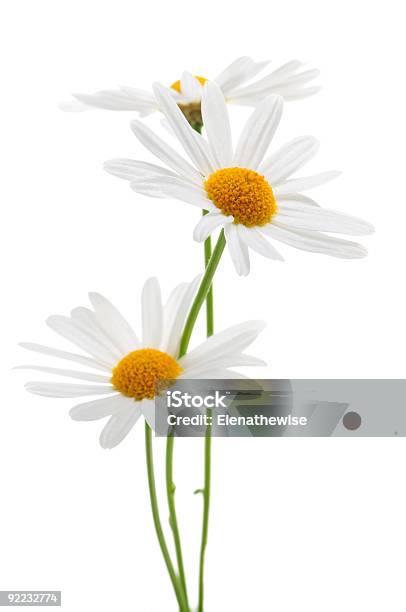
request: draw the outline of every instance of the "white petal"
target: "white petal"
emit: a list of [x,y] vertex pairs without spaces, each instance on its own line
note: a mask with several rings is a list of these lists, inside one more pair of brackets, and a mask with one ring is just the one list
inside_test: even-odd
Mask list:
[[278,197],[277,202],[278,208],[282,210],[287,210],[291,209],[296,210],[306,210],[310,208],[319,208],[320,206],[316,201],[302,194],[292,193],[293,194],[282,195]]
[[280,254],[259,231],[257,228],[248,228],[240,224],[239,229],[240,234],[241,238],[247,245],[249,247],[260,254],[271,259],[283,261],[283,258]]
[[171,197],[160,188],[159,182],[150,182],[153,180],[149,178],[149,181],[144,180],[132,181],[130,184],[131,189],[135,192],[142,195],[152,198],[159,199],[168,199],[168,197]]
[[286,101],[292,101],[306,98],[313,95],[321,90],[320,86],[307,87],[299,86],[292,86],[288,87],[274,86],[276,87],[271,87],[262,92],[254,94],[239,95],[233,93],[233,97],[228,99],[228,102],[238,105],[254,107],[258,105],[264,98],[272,94],[279,95]]
[[328,171],[317,175],[289,180],[283,182],[273,189],[276,196],[292,193],[299,191],[306,191],[330,181],[338,177],[342,173],[338,171]]
[[110,371],[110,367],[102,362],[100,362],[91,358],[76,354],[56,349],[42,345],[34,343],[20,343],[20,346],[28,350],[52,356],[70,361],[76,362],[98,370],[106,371]]
[[202,117],[214,160],[218,168],[229,167],[232,165],[233,154],[232,139],[228,113],[224,96],[219,86],[213,81],[207,82],[203,90],[202,103]]
[[309,207],[295,211],[292,207],[288,210],[281,208],[275,216],[273,220],[284,224],[289,227],[306,230],[315,231],[321,231],[354,235],[368,235],[373,233],[374,229],[372,225],[362,219],[327,209]]
[[202,367],[206,364],[210,364],[212,360],[235,353],[239,354],[254,341],[260,332],[264,329],[265,325],[264,321],[248,321],[229,328],[212,336],[200,345],[188,353],[179,360],[180,365],[186,370],[187,368]]
[[162,86],[156,83],[153,88],[160,108],[165,115],[172,128],[187,154],[202,174],[207,175],[213,172],[215,168],[210,156],[207,144],[203,139],[189,124],[184,115],[174,100],[167,94]]
[[289,90],[282,91],[281,93],[286,101],[292,101],[306,98],[311,96],[317,93],[321,90],[321,86],[313,86],[311,87],[301,87],[289,88]]
[[165,168],[154,164],[130,159],[113,159],[104,163],[104,169],[109,173],[125,180],[131,181],[137,179],[164,176],[176,176],[176,174]]
[[52,374],[56,374],[62,376],[95,382],[110,383],[111,376],[106,376],[90,373],[73,370],[62,369],[58,368],[38,366],[33,365],[16,366],[14,369],[26,369],[39,371]]
[[256,170],[261,162],[267,150],[280,121],[283,110],[283,99],[279,96],[270,96],[259,104],[247,122],[238,142],[234,158],[235,165]]
[[295,73],[297,70],[303,66],[302,62],[298,60],[290,60],[290,61],[282,65],[277,69],[272,71],[272,72],[269,76],[270,79],[271,75],[275,82],[280,82],[281,79],[284,79]]
[[113,337],[110,337],[105,328],[99,322],[94,312],[87,308],[83,307],[77,307],[71,311],[71,321],[79,327],[82,331],[98,341],[118,360],[122,358],[122,352]]
[[183,299],[189,287],[190,283],[181,283],[174,288],[170,294],[163,308],[163,316],[164,318],[162,339],[160,348],[165,352],[177,357],[173,351],[169,349],[172,330],[179,308],[179,306]]
[[141,411],[146,421],[152,430],[155,430],[155,400],[143,400],[141,403]]
[[242,374],[236,372],[227,368],[222,368],[218,367],[211,370],[203,371],[197,374],[192,377],[182,377],[185,379],[191,380],[195,379],[197,380],[201,379],[205,380],[209,380],[213,379],[218,380],[231,380],[235,379],[252,380],[252,378]]
[[260,173],[265,175],[273,187],[291,175],[299,169],[316,154],[319,148],[319,142],[311,136],[304,136],[291,141],[276,151],[262,163],[259,169]]
[[161,177],[159,178],[151,178],[148,180],[133,181],[130,186],[137,192],[141,189],[145,191],[150,188],[154,194],[159,190],[164,197],[174,198],[200,208],[207,210],[212,210],[216,208],[208,197],[206,192],[201,186],[193,185],[179,178],[171,177]]
[[254,90],[254,86],[257,91],[264,88],[264,86],[275,85],[283,82],[297,71],[303,65],[301,61],[296,60],[292,60],[277,68],[279,69],[274,70],[268,75],[257,81],[250,87]]
[[116,394],[106,398],[98,399],[77,405],[70,410],[69,414],[73,420],[82,421],[91,421],[100,419],[117,414],[125,410],[130,410],[137,409],[137,403],[131,398],[126,397],[120,394]]
[[203,376],[203,378],[215,379],[230,380],[235,379],[248,380],[252,380],[252,378],[225,368],[218,368],[214,370]]
[[241,241],[237,227],[235,224],[229,224],[224,227],[226,239],[230,254],[236,270],[240,276],[245,276],[249,274],[250,268],[250,263],[248,249],[245,243]]
[[138,101],[141,105],[142,102],[145,106],[153,106],[157,110],[156,104],[152,92],[136,88],[129,86],[120,86],[120,90],[125,93],[131,98]]
[[214,357],[210,362],[195,365],[195,367],[187,369],[178,377],[182,379],[190,379],[204,377],[210,378],[209,373],[219,368],[240,367],[262,366],[263,367],[267,365],[265,361],[252,356],[241,353],[237,354],[232,353],[219,358]]
[[86,105],[102,109],[122,111],[145,111],[147,110],[151,112],[156,109],[156,105],[150,93],[150,100],[133,95],[131,96],[122,89],[120,90],[102,90],[90,95],[84,94],[72,94],[75,98]]
[[245,96],[240,98],[234,96],[227,98],[227,103],[241,106],[252,107],[256,107],[263,101],[266,96],[260,95]]
[[168,87],[161,85],[162,88],[166,93],[168,95],[175,100],[178,104],[184,102],[185,99],[183,95],[173,88],[172,86]]
[[55,315],[48,318],[46,322],[48,326],[60,335],[87,352],[100,362],[110,367],[114,366],[117,361],[116,355],[109,351],[90,331],[85,331],[74,321],[70,318],[58,315]]
[[112,338],[114,336],[115,342],[124,355],[140,347],[140,341],[130,325],[119,311],[115,307],[112,303],[99,293],[91,292],[89,296],[90,301],[95,311],[95,317]]
[[89,395],[113,394],[115,388],[111,385],[92,385],[64,383],[58,383],[35,381],[26,383],[25,387],[27,391],[41,396],[62,398],[75,397],[79,397]]
[[[176,358],[178,357],[180,341],[182,333],[191,305],[196,293],[201,277],[197,276],[192,282],[183,287],[182,291],[178,290],[176,297],[178,301],[177,307],[169,303],[169,309],[166,317],[167,325],[167,338],[165,348],[166,352]],[[171,295],[171,303],[174,298]]]
[[136,120],[131,122],[131,128],[136,136],[143,145],[164,163],[181,175],[198,184],[201,184],[201,176],[197,170],[164,141],[156,135],[153,131],[140,121]]
[[300,230],[294,230],[280,224],[270,224],[261,228],[262,232],[275,239],[298,249],[312,252],[316,252],[340,258],[351,259],[364,258],[367,254],[366,248],[356,243],[324,235],[320,233]]
[[260,100],[272,93],[276,93],[282,96],[281,89],[286,83],[290,82],[289,79],[293,78],[295,72],[302,66],[301,62],[294,60],[282,66],[261,79],[244,87],[233,90],[230,95],[234,102],[237,99],[242,100],[254,97]]
[[237,358],[233,358],[233,362],[229,364],[230,365],[226,367],[242,367],[240,366],[249,367],[263,367],[267,366],[267,362],[261,359],[254,356],[243,353],[241,353]]
[[103,343],[104,335],[98,326],[96,322],[94,317],[94,313],[89,309],[84,307],[75,307],[71,312],[71,321],[78,327],[84,331],[84,333],[89,333],[92,335],[96,336],[98,340]]
[[192,102],[196,101],[200,101],[202,92],[202,87],[199,81],[188,71],[184,71],[180,80],[181,92],[187,100]]
[[254,62],[250,57],[240,57],[224,69],[214,80],[220,86],[224,93],[227,93],[245,81],[252,78],[266,66],[270,62]]
[[100,438],[100,445],[105,449],[110,449],[116,446],[127,436],[139,418],[141,413],[135,401],[133,410],[125,411],[111,417],[102,431]]
[[316,78],[320,75],[320,71],[317,69],[311,69],[299,73],[294,75],[292,75],[285,79],[282,84],[285,87],[291,87],[295,86],[304,85],[308,83]]
[[146,281],[143,288],[141,300],[142,306],[143,347],[159,347],[161,342],[163,319],[163,311],[160,287],[157,278],[151,278]]
[[214,212],[203,216],[195,227],[193,235],[194,239],[198,242],[202,242],[206,240],[217,227],[232,223],[234,218],[231,216],[226,216],[220,213],[214,213]]

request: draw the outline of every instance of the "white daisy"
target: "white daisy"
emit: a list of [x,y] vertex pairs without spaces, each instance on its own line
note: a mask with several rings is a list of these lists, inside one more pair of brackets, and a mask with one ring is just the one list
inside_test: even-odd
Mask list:
[[[251,80],[268,65],[269,61],[257,62],[248,57],[240,57],[229,65],[213,79],[222,89],[227,102],[247,106],[255,106],[265,97],[273,93],[283,96],[285,100],[293,100],[306,97],[319,91],[320,87],[313,85],[309,86],[309,82],[313,80],[320,74],[317,69],[303,70],[303,64],[296,60],[287,63],[256,81]],[[159,110],[159,103],[155,98],[152,92],[125,86],[116,89],[99,91],[93,94],[73,94],[75,101],[62,104],[63,110],[85,110],[90,107],[112,110],[125,111],[136,111],[143,117]],[[166,88],[191,122],[199,123],[201,121],[200,106],[204,84],[208,80],[204,77],[194,76],[189,72],[185,71],[182,75],[181,79],[173,83],[170,87]]]
[[128,181],[136,192],[154,197],[176,198],[210,212],[199,220],[193,235],[197,241],[204,241],[216,228],[223,227],[231,256],[239,275],[248,275],[250,266],[248,247],[271,259],[282,259],[281,255],[267,239],[272,239],[306,251],[316,252],[341,258],[361,258],[368,252],[361,245],[327,235],[322,232],[356,235],[365,235],[373,232],[373,227],[361,219],[331,210],[322,209],[312,200],[301,193],[335,178],[339,172],[326,172],[310,177],[288,179],[318,151],[319,144],[311,135],[297,138],[265,157],[282,115],[283,99],[279,96],[271,95],[260,103],[247,122],[234,150],[225,98],[216,83],[208,81],[203,90],[202,111],[207,140],[193,130],[172,98],[159,83],[154,86],[155,94],[170,126],[192,162],[187,161],[139,120],[131,122],[133,131],[142,144],[171,169],[128,159],[117,159],[106,162],[105,170]]
[[150,426],[154,427],[155,398],[158,382],[178,379],[223,378],[245,378],[228,368],[235,366],[265,365],[263,361],[243,353],[265,326],[262,321],[249,321],[229,328],[211,337],[182,357],[178,358],[181,335],[199,281],[177,285],[164,306],[158,281],[153,278],[144,283],[141,300],[142,322],[142,340],[139,340],[132,328],[116,308],[104,297],[96,293],[88,294],[93,309],[81,307],[73,309],[70,317],[55,315],[46,321],[50,328],[86,353],[82,355],[31,343],[22,343],[23,348],[78,363],[101,373],[30,365],[20,367],[80,380],[87,383],[29,382],[25,387],[32,393],[49,397],[69,398],[91,396],[107,396],[76,405],[70,412],[71,418],[85,422],[109,417],[100,437],[100,443],[103,448],[111,448],[122,442],[142,414]]

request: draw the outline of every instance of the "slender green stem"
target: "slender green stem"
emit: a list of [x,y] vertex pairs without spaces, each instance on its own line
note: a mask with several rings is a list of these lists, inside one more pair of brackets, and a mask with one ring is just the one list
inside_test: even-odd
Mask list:
[[173,460],[174,438],[173,431],[168,433],[166,451],[166,486],[169,511],[169,519],[174,539],[179,575],[179,580],[183,593],[184,599],[188,610],[189,608],[186,580],[184,568],[182,549],[179,529],[177,519],[175,501],[175,492],[176,488],[173,479]]
[[[214,334],[214,313],[213,290],[213,285],[211,285],[206,298],[206,324],[207,338]],[[209,236],[204,243],[204,254],[205,268],[207,268],[209,262],[212,254],[212,250],[211,237]],[[209,211],[204,210],[202,215],[206,215]]]
[[[211,451],[212,435],[211,426],[212,410],[207,408],[207,414],[209,423],[206,429],[204,455],[204,487],[202,492],[203,498],[203,508],[202,529],[199,568],[199,595],[198,612],[203,612],[204,594],[204,585],[205,557],[208,538],[209,517],[210,505],[211,481]],[[207,337],[213,336],[214,331],[214,313],[213,290],[213,285],[212,283],[206,298],[206,321]],[[204,242],[205,267],[207,268],[212,254],[211,237]],[[203,211],[204,215],[209,211]]]
[[203,496],[203,513],[202,530],[200,556],[199,575],[199,600],[197,612],[203,612],[204,594],[204,581],[205,559],[206,550],[208,538],[209,516],[210,506],[211,478],[211,453],[212,431],[211,421],[212,415],[212,409],[207,409],[208,423],[205,436],[205,450],[204,473],[204,488],[202,492]]
[[172,583],[179,606],[181,612],[189,612],[189,608],[186,601],[178,578],[174,569],[163,531],[159,513],[158,503],[156,491],[152,445],[152,430],[145,421],[145,438],[146,458],[148,481],[151,506],[154,524],[158,540],[165,563]]
[[213,278],[225,247],[226,242],[224,234],[224,230],[222,230],[207,266],[203,277],[188,316],[183,332],[180,344],[179,357],[181,357],[186,354],[191,336],[197,317],[211,287]]

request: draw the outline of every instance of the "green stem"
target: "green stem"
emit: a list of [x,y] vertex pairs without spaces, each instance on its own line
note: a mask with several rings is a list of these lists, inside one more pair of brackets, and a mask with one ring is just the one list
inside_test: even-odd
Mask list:
[[172,583],[179,606],[181,612],[189,612],[189,608],[185,599],[185,597],[174,569],[166,542],[161,523],[159,512],[155,481],[153,457],[152,444],[152,430],[145,421],[145,438],[146,458],[148,481],[151,506],[154,524],[158,540],[165,563]]
[[224,233],[222,229],[211,257],[209,261],[195,298],[189,313],[183,332],[180,344],[179,357],[181,357],[186,354],[191,336],[197,317],[204,302],[211,288],[213,278],[217,268],[226,244]]
[[[199,568],[199,595],[198,612],[203,612],[205,558],[208,536],[211,483],[211,446],[212,440],[211,423],[206,428],[205,440],[204,459],[204,487],[202,492],[203,496],[203,506],[202,529]],[[213,285],[212,283],[206,298],[206,323],[207,337],[213,336],[214,331],[214,313],[213,290]],[[207,268],[212,254],[211,237],[208,237],[204,244],[205,266]],[[211,422],[212,410],[208,408],[207,413],[209,423]],[[209,211],[203,211],[204,216]]]
[[200,556],[199,577],[199,600],[197,612],[203,612],[204,592],[204,580],[205,558],[208,536],[210,502],[211,480],[211,453],[212,431],[211,421],[212,415],[212,409],[207,409],[208,423],[205,436],[205,450],[204,473],[204,488],[202,492],[203,496],[203,513],[202,530]]
[[186,581],[180,535],[177,519],[175,501],[175,492],[176,488],[173,479],[173,460],[174,438],[172,430],[168,435],[167,439],[166,454],[166,486],[169,511],[169,519],[174,539],[179,575],[179,579],[187,609],[189,610],[189,606]]
[[[211,285],[206,298],[206,325],[207,337],[213,336],[214,331],[214,314],[213,291],[213,285]],[[205,268],[207,268],[209,262],[212,254],[212,250],[211,237],[209,236],[204,243],[204,254]],[[209,211],[204,210],[202,215],[206,215]]]

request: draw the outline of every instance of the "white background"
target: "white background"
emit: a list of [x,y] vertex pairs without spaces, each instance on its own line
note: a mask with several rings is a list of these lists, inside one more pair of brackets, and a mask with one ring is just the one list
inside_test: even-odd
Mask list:
[[[317,97],[288,105],[275,144],[308,132],[322,140],[321,151],[308,170],[342,169],[342,178],[313,192],[321,204],[366,218],[376,225],[376,234],[363,241],[371,252],[364,261],[342,261],[283,248],[286,263],[274,263],[253,254],[251,276],[238,279],[227,255],[222,262],[216,285],[216,329],[250,318],[266,318],[268,327],[251,351],[270,364],[256,375],[266,377],[404,377],[405,371],[404,279],[406,210],[404,184],[404,25],[401,2],[290,0],[275,2],[177,2],[9,0],[2,5],[0,44],[1,48],[2,248],[1,413],[0,589],[62,589],[65,611],[175,612],[176,608],[154,537],[147,499],[142,427],[137,427],[123,444],[110,453],[98,447],[100,425],[71,422],[67,414],[72,402],[28,396],[22,386],[31,373],[10,371],[19,363],[59,364],[16,347],[20,340],[65,347],[43,323],[46,317],[87,303],[86,292],[93,289],[108,295],[132,321],[137,322],[139,291],[147,276],[159,275],[166,293],[175,283],[192,278],[201,265],[201,248],[191,240],[197,211],[179,202],[150,200],[134,194],[125,183],[102,172],[102,161],[116,156],[149,159],[128,128],[132,114],[95,111],[79,114],[63,114],[56,105],[72,91],[87,92],[122,84],[147,88],[154,79],[170,84],[186,69],[210,78],[240,54],[282,63],[295,57],[321,69],[323,90]],[[406,450],[404,439],[352,439],[215,440],[213,494],[207,577],[207,612],[260,610],[278,612],[404,611],[405,500],[404,477]],[[181,439],[176,449],[178,500],[194,592],[201,503],[191,492],[202,484],[202,443]],[[248,111],[232,109],[236,130]],[[148,122],[161,129],[157,115]]]

